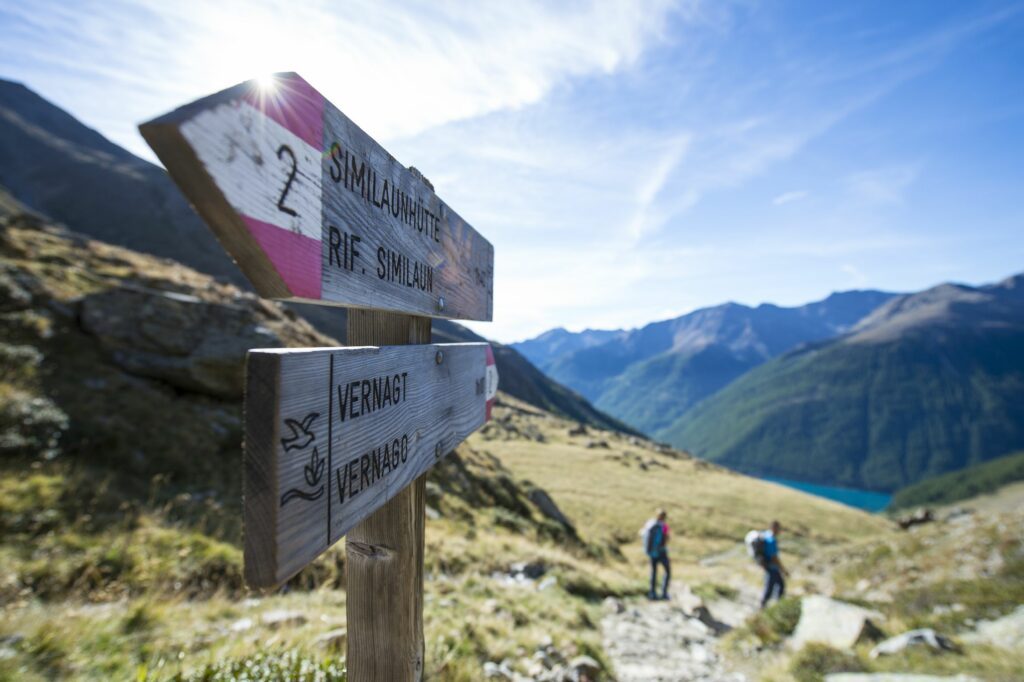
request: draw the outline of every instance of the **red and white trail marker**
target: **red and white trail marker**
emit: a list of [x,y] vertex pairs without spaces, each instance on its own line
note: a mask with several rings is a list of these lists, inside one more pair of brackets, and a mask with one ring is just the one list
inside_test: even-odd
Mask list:
[[455,319],[491,320],[493,304],[493,247],[438,197],[420,174],[402,165],[296,73],[276,74],[271,88],[251,81],[199,100],[140,126],[141,133],[181,188],[262,296]]

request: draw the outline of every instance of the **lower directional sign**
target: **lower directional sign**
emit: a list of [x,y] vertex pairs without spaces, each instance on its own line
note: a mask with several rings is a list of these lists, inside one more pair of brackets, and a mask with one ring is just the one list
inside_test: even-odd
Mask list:
[[254,587],[273,587],[288,579],[419,476],[489,419],[498,379],[490,346],[480,343],[380,347],[252,350],[248,355],[245,409],[245,578]]

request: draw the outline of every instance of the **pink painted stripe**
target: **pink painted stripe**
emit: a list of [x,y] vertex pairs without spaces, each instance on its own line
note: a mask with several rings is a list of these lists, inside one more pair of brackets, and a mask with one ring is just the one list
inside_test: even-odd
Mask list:
[[258,88],[251,89],[244,97],[247,102],[309,144],[319,152],[323,148],[323,115],[325,103],[324,97],[305,81],[294,73],[275,77],[275,88],[269,91]]
[[321,299],[321,245],[319,241],[244,215],[242,217],[256,241],[270,260],[290,291],[292,296],[316,300]]

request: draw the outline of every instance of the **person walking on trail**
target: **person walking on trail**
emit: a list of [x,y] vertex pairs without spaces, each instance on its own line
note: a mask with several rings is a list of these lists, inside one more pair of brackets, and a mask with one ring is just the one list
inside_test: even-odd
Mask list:
[[765,588],[761,603],[761,609],[765,608],[773,596],[780,600],[785,594],[785,582],[784,578],[789,573],[783,565],[779,556],[778,537],[782,529],[781,525],[777,520],[772,522],[770,529],[763,532],[763,552],[762,565],[765,571]]
[[648,596],[651,600],[658,599],[656,588],[657,584],[657,570],[659,563],[663,568],[664,572],[660,598],[665,600],[669,599],[668,590],[671,572],[667,548],[669,536],[669,528],[666,521],[667,515],[666,510],[659,510],[656,517],[646,523],[641,533],[643,538],[646,553],[649,557],[651,566],[650,585]]

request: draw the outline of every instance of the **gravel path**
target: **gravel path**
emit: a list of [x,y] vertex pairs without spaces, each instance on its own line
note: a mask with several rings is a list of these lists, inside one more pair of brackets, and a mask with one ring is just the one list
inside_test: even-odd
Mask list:
[[[747,678],[743,674],[727,671],[717,651],[717,638],[730,628],[727,624],[719,622],[690,595],[679,601],[651,601],[608,602],[608,611],[602,622],[605,649],[615,668],[616,679],[620,682],[661,682],[699,680],[733,682],[745,682]],[[747,604],[737,603],[735,608],[746,611]]]

